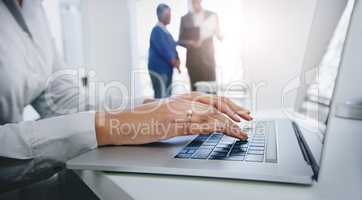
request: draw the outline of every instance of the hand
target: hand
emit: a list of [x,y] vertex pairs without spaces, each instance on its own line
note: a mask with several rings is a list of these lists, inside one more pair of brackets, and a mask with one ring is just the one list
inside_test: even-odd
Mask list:
[[192,48],[200,48],[202,44],[202,41],[201,40],[195,41],[191,40],[191,42],[190,40],[188,46]]
[[180,64],[180,60],[179,59],[175,59],[171,61],[172,66],[177,69],[180,74],[181,74]]
[[181,64],[179,59],[176,59],[174,65],[174,66],[178,71],[181,75],[181,71],[180,64]]
[[250,116],[251,112],[248,110],[237,105],[230,100],[230,99],[213,95],[207,95],[203,93],[197,92],[192,92],[192,93],[179,96],[173,98],[179,98],[184,99],[190,101],[197,102],[209,105],[214,107],[231,118],[232,119],[237,122],[241,122],[240,117],[245,120],[250,121],[254,119]]
[[155,142],[178,136],[189,135],[209,134],[216,131],[243,140],[247,139],[247,134],[242,132],[238,124],[227,116],[222,112],[215,108],[206,104],[187,100],[180,98],[176,99],[171,99],[164,101],[149,103],[138,107],[132,111],[116,113],[96,113],[96,129],[98,146],[111,145],[137,145]]

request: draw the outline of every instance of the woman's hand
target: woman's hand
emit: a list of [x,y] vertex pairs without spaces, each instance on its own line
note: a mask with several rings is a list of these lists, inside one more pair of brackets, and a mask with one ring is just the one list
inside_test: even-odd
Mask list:
[[250,121],[253,119],[250,114],[252,113],[248,110],[237,105],[230,100],[230,99],[213,95],[208,95],[198,92],[191,92],[193,93],[177,96],[172,98],[181,99],[183,99],[194,102],[197,102],[212,106],[219,110],[221,112],[225,114],[235,121],[240,123],[240,117],[245,120]]
[[138,107],[131,111],[116,113],[96,113],[96,127],[98,146],[111,145],[135,145],[151,143],[179,136],[190,135],[209,134],[213,132],[221,132],[227,135],[243,140],[247,139],[247,134],[243,133],[237,123],[230,118],[236,113],[242,111],[238,110],[235,112],[220,110],[210,104],[187,100],[186,98],[176,98],[158,102],[149,103]]
[[171,63],[173,67],[177,69],[180,74],[181,74],[181,70],[180,65],[181,64],[179,59],[178,58],[173,60],[172,59]]

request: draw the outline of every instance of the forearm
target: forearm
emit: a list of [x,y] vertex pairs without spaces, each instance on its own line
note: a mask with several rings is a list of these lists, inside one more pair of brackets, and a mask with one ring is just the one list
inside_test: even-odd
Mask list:
[[153,125],[152,117],[145,113],[127,112],[115,113],[117,114],[106,112],[100,112],[96,113],[95,120],[95,127],[98,146],[99,147],[111,145],[138,145],[150,143],[160,141],[163,135],[154,130],[158,128]]
[[187,49],[192,47],[192,46],[195,42],[196,41],[188,40],[179,40],[178,43],[180,46],[187,48]]
[[126,127],[130,127],[131,123],[133,116],[131,113],[125,112],[117,114],[112,114],[108,112],[100,112],[96,113],[95,120],[95,125],[97,142],[99,147],[111,145],[131,145],[135,141],[131,141],[131,138],[134,138],[135,133],[130,130],[126,131],[121,128],[122,126]]
[[10,124],[0,127],[0,139],[3,143],[0,147],[0,156],[5,157],[19,159],[30,159],[40,157],[45,157],[63,161],[65,161],[82,153],[93,149],[97,147],[97,143],[96,139],[94,113],[79,113],[75,114],[57,117],[43,120],[23,122],[18,124]]

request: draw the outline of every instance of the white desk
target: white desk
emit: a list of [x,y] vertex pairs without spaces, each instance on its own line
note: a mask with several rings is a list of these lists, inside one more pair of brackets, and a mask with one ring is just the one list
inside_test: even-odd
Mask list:
[[[190,199],[206,199],[210,200],[231,199],[243,199],[254,200],[258,199],[279,200],[322,200],[327,199],[331,200],[336,199],[361,200],[362,177],[361,172],[362,160],[360,154],[362,146],[362,134],[359,134],[354,140],[348,139],[339,141],[348,146],[346,151],[358,151],[350,156],[341,155],[341,163],[337,162],[328,168],[322,166],[322,173],[319,182],[311,186],[306,186],[283,184],[260,182],[202,178],[192,177],[170,176],[118,173],[110,173],[86,171],[78,171],[78,173],[83,180],[102,200],[125,199],[131,199],[144,200],[155,199],[159,200],[166,199],[179,200]],[[345,131],[343,123],[347,123],[346,120],[335,119],[340,121],[340,128],[336,128],[336,132]],[[275,112],[262,113],[264,117],[275,116]],[[360,127],[361,123],[356,121],[354,124],[356,127]],[[348,122],[350,129],[354,129],[350,122]],[[328,155],[323,162],[329,162]],[[344,162],[348,162],[351,166],[345,165]],[[331,147],[334,141],[330,141]],[[353,157],[354,154],[360,157]]]
[[216,179],[184,177],[149,175],[129,174],[121,173],[113,174],[109,173],[84,171],[79,173],[85,182],[101,199],[131,199],[144,200],[155,199],[159,200],[166,199],[178,200],[191,199],[206,199],[210,200],[231,199],[248,199],[252,200],[256,199],[281,200],[296,200],[319,199],[313,191],[313,187],[259,182],[247,181],[240,181]]

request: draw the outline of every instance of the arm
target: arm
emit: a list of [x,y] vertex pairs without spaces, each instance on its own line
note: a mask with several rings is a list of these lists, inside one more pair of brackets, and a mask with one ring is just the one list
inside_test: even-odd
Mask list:
[[[82,153],[94,149],[99,145],[96,139],[95,120],[96,114],[94,110],[103,110],[110,105],[119,105],[120,102],[124,102],[124,98],[114,95],[114,98],[108,98],[109,102],[102,100],[98,101],[99,98],[93,98],[89,97],[79,84],[78,75],[76,74],[77,70],[66,70],[58,55],[55,55],[55,60],[53,66],[54,73],[49,79],[47,87],[41,95],[32,102],[33,107],[37,110],[43,120],[16,124],[11,124],[0,128],[1,136],[1,141],[9,141],[0,147],[1,156],[20,159],[28,159],[40,157],[50,157],[61,161],[65,161]],[[127,105],[122,109],[126,109],[143,103],[143,99],[138,99],[134,101],[125,100]]]
[[[85,98],[82,96],[80,91],[72,81],[69,75],[67,78],[57,77],[53,74],[49,79],[51,82],[46,90],[32,102],[33,107],[37,110],[41,117],[41,120],[7,124],[0,126],[0,141],[3,143],[0,146],[0,156],[5,157],[19,159],[29,159],[43,157],[64,161],[86,151],[96,148],[97,144],[95,132],[95,115],[93,112],[79,113],[78,112],[87,110]],[[53,67],[50,66],[51,70],[63,66],[56,55],[54,53]],[[9,105],[16,103],[13,99],[7,99]],[[47,98],[54,101],[48,101]]]
[[177,67],[178,54],[175,48],[176,45],[172,44],[168,41],[166,37],[167,37],[163,31],[159,29],[154,29],[152,32],[151,37],[151,41],[152,47],[157,53],[159,55],[168,63],[174,67]]
[[0,157],[5,157],[19,159],[29,159],[41,157],[51,158],[56,160],[65,161],[73,157],[89,150],[97,147],[97,144],[95,130],[95,117],[94,113],[80,113],[37,121],[30,121],[17,124],[8,124],[0,127],[0,141],[3,143],[0,146]]
[[[143,103],[143,99],[130,100],[115,95],[106,102],[102,100],[96,102],[97,100],[86,95],[77,83],[78,75],[63,75],[75,73],[77,70],[65,70],[61,61],[57,59],[54,69],[56,70],[51,78],[47,88],[32,104],[39,113],[42,119],[38,121],[24,122],[17,124],[10,124],[0,127],[0,141],[4,142],[4,145],[0,145],[0,156],[19,159],[30,159],[40,157],[47,157],[63,161],[70,159],[80,154],[96,148],[100,145],[96,135],[95,122],[96,114],[93,110],[101,111],[106,109],[105,107],[112,109],[112,105],[119,105],[121,101],[127,103],[122,109],[125,110]],[[149,102],[151,100],[144,100]]]
[[211,38],[215,37],[219,40],[222,40],[223,38],[220,27],[219,19],[217,14],[213,13],[210,14],[210,15],[204,23],[202,27],[202,33],[201,33],[203,41],[209,39],[213,39]]
[[179,35],[179,39],[178,43],[179,45],[184,47],[188,49],[191,48],[193,48],[198,47],[200,42],[195,41],[191,40],[188,40],[186,37],[185,29],[185,25],[184,18],[182,18],[181,21]]
[[221,30],[220,25],[220,21],[218,15],[216,15],[216,36],[218,40],[222,41],[224,37]]

